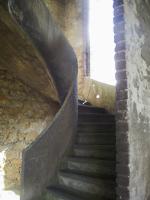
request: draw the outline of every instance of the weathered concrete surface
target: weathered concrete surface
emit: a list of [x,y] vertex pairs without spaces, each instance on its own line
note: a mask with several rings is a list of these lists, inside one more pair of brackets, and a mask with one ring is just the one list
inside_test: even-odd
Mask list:
[[125,9],[126,31],[126,44],[127,48],[126,53],[127,68],[128,90],[129,95],[128,104],[129,129],[129,133],[130,165],[130,188],[129,186],[130,194],[130,200],[150,200],[150,5],[149,1],[143,0],[126,0],[125,3]]
[[52,15],[55,20],[72,46],[77,56],[78,62],[78,93],[81,98],[82,96],[82,92],[84,81],[84,52],[84,47],[83,28],[83,1],[79,0],[44,0]]
[[65,20],[65,30],[64,32],[70,43],[74,49],[77,56],[78,62],[78,95],[82,97],[82,93],[84,81],[85,72],[84,71],[84,63],[85,65],[84,58],[84,40],[86,40],[82,37],[84,37],[83,30],[83,1],[79,0],[68,0],[66,1]]
[[113,86],[96,81],[91,79],[87,77],[88,78],[85,78],[82,90],[82,99],[87,101],[93,105],[94,106],[106,108],[108,111],[113,113],[115,108],[115,93],[116,91],[115,86]]

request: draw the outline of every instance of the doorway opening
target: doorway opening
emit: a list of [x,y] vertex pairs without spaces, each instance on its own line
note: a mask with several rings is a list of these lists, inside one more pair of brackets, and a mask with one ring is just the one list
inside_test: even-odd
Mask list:
[[115,46],[114,41],[113,20],[113,1],[107,0],[89,0],[89,27],[90,49],[90,78],[100,82],[112,85],[116,85],[115,76],[115,69],[114,52],[114,48]]

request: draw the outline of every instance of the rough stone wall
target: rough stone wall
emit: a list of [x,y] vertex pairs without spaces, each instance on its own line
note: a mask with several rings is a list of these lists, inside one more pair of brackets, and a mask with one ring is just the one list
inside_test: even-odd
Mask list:
[[[0,73],[0,158],[4,151],[5,157],[0,164],[0,180],[4,178],[4,185],[5,189],[18,188],[20,185],[20,176],[22,160],[22,151],[33,141],[37,138],[39,134],[43,131],[53,118],[58,109],[58,105],[54,102],[52,100],[48,100],[43,96],[39,93],[29,87],[3,69],[3,71],[1,68]],[[4,175],[2,175],[2,166],[4,169]]]
[[126,31],[126,62],[128,85],[128,96],[129,94],[128,103],[129,130],[129,139],[130,169],[130,183],[129,187],[130,193],[130,200],[150,200],[150,2],[146,0],[124,0],[125,6],[125,19],[126,23],[125,27]]

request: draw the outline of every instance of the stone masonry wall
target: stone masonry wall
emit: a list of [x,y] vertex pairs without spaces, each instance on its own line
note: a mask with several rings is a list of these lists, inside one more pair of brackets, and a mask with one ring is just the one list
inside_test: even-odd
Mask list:
[[[6,157],[1,161],[0,166],[0,180],[3,179],[4,181],[4,185],[5,189],[19,188],[20,184],[20,177],[22,158],[22,152],[30,143],[36,139],[41,132],[45,129],[48,124],[53,118],[58,109],[58,105],[52,101],[46,99],[43,96],[24,84],[19,80],[14,77],[5,70],[0,69],[0,74],[0,158],[3,151]],[[2,167],[4,167],[4,173],[3,175]]]

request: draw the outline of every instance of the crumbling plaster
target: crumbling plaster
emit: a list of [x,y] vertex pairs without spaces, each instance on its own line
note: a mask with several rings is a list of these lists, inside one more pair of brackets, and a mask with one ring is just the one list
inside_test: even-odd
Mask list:
[[149,55],[150,49],[150,5],[148,1],[138,0],[129,0],[125,1],[124,0],[125,6],[126,36],[126,58],[127,68],[128,90],[129,95],[127,108],[128,110],[129,134],[129,149],[130,159],[129,163],[130,173],[130,183],[129,187],[130,195],[130,200],[149,200],[150,196],[150,53]]

